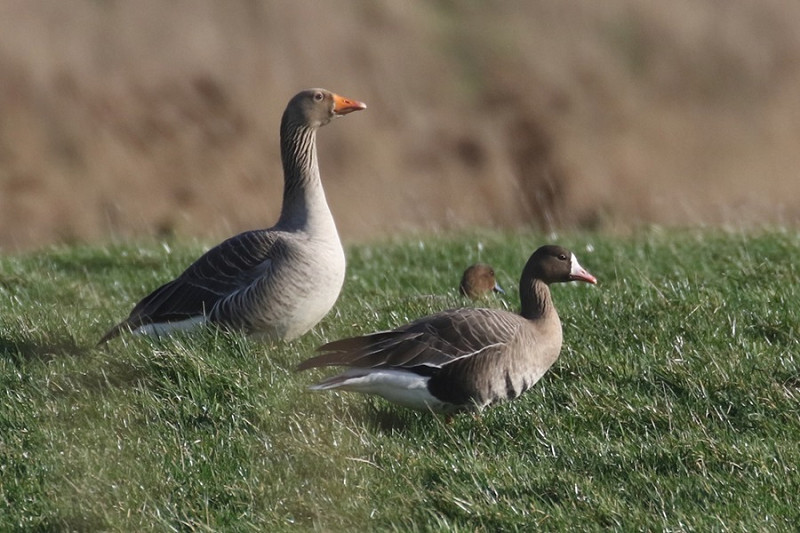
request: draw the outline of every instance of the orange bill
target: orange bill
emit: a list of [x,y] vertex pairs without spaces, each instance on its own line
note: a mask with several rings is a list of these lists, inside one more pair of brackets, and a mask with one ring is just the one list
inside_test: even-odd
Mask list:
[[350,99],[335,94],[333,95],[334,103],[334,112],[338,115],[343,115],[354,111],[366,109],[367,105],[356,100]]

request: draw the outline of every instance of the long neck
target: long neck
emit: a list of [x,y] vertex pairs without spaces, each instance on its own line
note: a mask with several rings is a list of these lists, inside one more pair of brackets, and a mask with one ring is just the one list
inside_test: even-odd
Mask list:
[[281,126],[281,155],[285,179],[282,209],[278,224],[281,228],[304,229],[310,232],[335,229],[332,218],[321,183],[316,148],[316,130],[305,125],[294,123],[284,117]]
[[556,312],[552,303],[550,291],[548,285],[539,279],[535,278],[523,279],[520,283],[521,310],[520,313],[524,318],[531,320],[541,318]]

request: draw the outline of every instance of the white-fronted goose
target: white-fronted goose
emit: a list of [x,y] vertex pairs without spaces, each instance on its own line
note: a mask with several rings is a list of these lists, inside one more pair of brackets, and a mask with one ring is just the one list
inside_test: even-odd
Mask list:
[[470,308],[449,310],[422,318],[393,330],[331,342],[318,348],[321,354],[300,364],[298,370],[327,366],[348,366],[349,370],[310,387],[314,390],[339,389],[379,395],[392,402],[415,409],[449,412],[466,409],[480,409],[495,402],[515,398],[534,385],[558,358],[562,343],[562,331],[559,318],[551,299],[549,284],[576,280],[595,284],[596,278],[582,268],[571,252],[559,246],[547,245],[536,250],[525,265],[520,282],[521,313],[517,314],[502,310]]
[[281,214],[276,225],[268,229],[244,232],[226,240],[201,256],[177,278],[155,290],[136,305],[127,319],[110,329],[99,342],[105,342],[125,330],[156,335],[209,323],[271,338],[290,340],[303,334],[320,321],[334,305],[342,287],[345,271],[344,252],[321,184],[316,149],[316,131],[334,118],[367,107],[363,103],[342,97],[323,89],[309,89],[299,93],[290,100],[282,117],[280,133],[282,162],[285,181]]
[[496,280],[494,269],[490,265],[483,263],[477,263],[467,268],[464,272],[460,281],[459,290],[461,294],[473,300],[481,299],[491,292],[506,294]]

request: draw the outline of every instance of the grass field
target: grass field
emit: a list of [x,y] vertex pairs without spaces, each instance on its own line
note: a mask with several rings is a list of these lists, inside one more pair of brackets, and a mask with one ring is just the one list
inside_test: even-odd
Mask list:
[[[139,297],[177,273],[202,250],[201,244],[152,244],[57,248],[0,260],[0,530],[261,531],[300,530],[494,531],[564,530],[777,531],[794,529],[800,521],[800,300],[798,289],[800,234],[775,229],[751,234],[649,229],[627,237],[572,233],[555,239],[529,233],[473,233],[350,247],[346,286],[334,311],[312,332],[294,343],[258,344],[240,336],[211,332],[159,342],[129,338],[115,341],[104,351],[92,346],[107,327],[124,316]],[[462,268],[479,259],[493,263],[508,294],[487,304],[517,308],[517,277],[527,257],[539,244],[554,240],[569,247],[600,281],[596,287],[562,285],[552,288],[566,334],[561,358],[539,384],[517,401],[485,411],[481,416],[459,415],[451,422],[356,395],[309,393],[305,387],[325,372],[294,373],[292,368],[324,340],[388,327],[461,302],[455,290]]]

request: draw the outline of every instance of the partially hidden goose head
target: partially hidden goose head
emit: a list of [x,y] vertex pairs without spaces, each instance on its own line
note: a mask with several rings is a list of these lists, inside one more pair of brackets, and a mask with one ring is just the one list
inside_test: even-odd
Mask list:
[[516,398],[536,383],[558,358],[562,343],[561,323],[551,300],[549,285],[557,282],[580,281],[595,284],[597,279],[580,266],[572,252],[559,246],[547,245],[536,250],[526,264],[520,282],[521,314],[495,309],[465,308],[448,310],[421,318],[392,330],[330,342],[318,348],[320,354],[299,364],[298,370],[329,366],[345,366],[348,370],[312,386],[312,390],[338,389],[379,395],[390,401],[410,408],[448,413],[453,411],[479,409],[496,402]]
[[291,340],[305,333],[322,319],[333,306],[341,290],[346,268],[344,252],[322,186],[316,151],[316,131],[336,117],[367,108],[364,103],[343,97],[323,89],[306,89],[291,98],[282,116],[280,134],[284,182],[284,192],[280,218],[273,227],[244,232],[229,238],[202,255],[179,276],[156,289],[137,303],[127,318],[107,331],[98,343],[103,343],[125,331],[158,336],[208,323],[269,339]]
[[345,115],[354,111],[366,109],[366,104],[352,99],[346,98],[325,89],[317,88],[301,91],[292,98],[288,104],[282,120],[292,123],[304,124],[311,128],[316,129],[329,123],[333,118]]
[[505,294],[505,292],[496,280],[494,269],[490,265],[483,263],[477,263],[467,268],[464,272],[460,281],[459,290],[461,294],[473,300],[481,299],[491,292],[495,292]]

